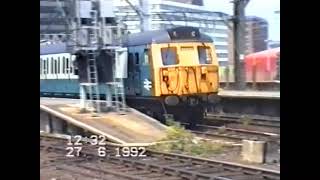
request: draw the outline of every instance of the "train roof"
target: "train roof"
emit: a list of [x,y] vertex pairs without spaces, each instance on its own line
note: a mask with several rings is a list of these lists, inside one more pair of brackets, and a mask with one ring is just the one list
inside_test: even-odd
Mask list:
[[40,55],[57,54],[62,53],[66,53],[67,51],[67,44],[65,42],[62,42],[58,43],[50,44],[40,45]]
[[270,49],[263,51],[257,52],[255,53],[249,54],[244,58],[247,60],[252,59],[256,59],[258,60],[268,58],[272,58],[277,59],[280,54],[280,47],[278,48]]
[[[185,26],[174,28],[170,29],[162,30],[149,31],[138,33],[128,35],[123,38],[122,46],[132,46],[145,45],[154,43],[158,44],[161,43],[184,42],[213,42],[212,38],[206,34],[200,33],[198,28]],[[44,55],[64,53],[68,52],[67,49],[67,42],[59,42],[56,43],[40,45],[40,55]]]
[[150,44],[155,43],[157,44],[162,43],[183,42],[213,42],[212,38],[209,36],[205,34],[199,32],[199,29],[194,27],[182,26],[183,27],[179,27],[165,30],[159,30],[142,32],[128,35],[123,39],[123,46],[134,46]]

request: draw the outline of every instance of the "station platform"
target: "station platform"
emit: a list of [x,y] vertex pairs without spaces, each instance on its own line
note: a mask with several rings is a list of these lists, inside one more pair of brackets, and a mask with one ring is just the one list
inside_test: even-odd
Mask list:
[[246,91],[228,90],[222,90],[224,89],[220,90],[219,95],[223,97],[227,97],[244,98],[253,98],[270,99],[280,99],[280,91]]
[[156,120],[132,108],[128,108],[128,112],[121,114],[117,112],[101,112],[97,117],[93,116],[90,112],[80,112],[79,99],[48,98],[40,98],[40,116],[41,114],[41,110],[60,119],[78,127],[86,130],[95,134],[102,135],[111,141],[122,144],[143,144],[147,145],[155,142],[160,140],[166,136],[167,127]]

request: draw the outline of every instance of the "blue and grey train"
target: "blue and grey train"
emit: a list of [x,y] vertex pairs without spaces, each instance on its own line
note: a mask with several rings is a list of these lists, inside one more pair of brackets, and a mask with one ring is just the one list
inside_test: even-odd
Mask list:
[[[152,116],[161,121],[165,120],[164,114],[172,114],[175,120],[193,124],[203,118],[204,109],[206,105],[217,100],[219,85],[218,63],[214,45],[212,39],[208,36],[199,32],[199,29],[192,27],[179,27],[170,29],[131,34],[123,38],[122,46],[127,48],[127,78],[124,80],[126,99],[128,105]],[[67,48],[65,43],[59,43],[41,47],[40,56],[40,96],[63,97],[79,97],[79,85],[78,76],[79,70],[74,64],[77,60],[77,56],[67,53]],[[103,97],[105,91],[102,86],[100,92]]]

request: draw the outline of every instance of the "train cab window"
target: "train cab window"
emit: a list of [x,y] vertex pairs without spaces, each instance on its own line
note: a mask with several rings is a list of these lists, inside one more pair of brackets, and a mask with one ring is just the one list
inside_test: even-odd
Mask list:
[[177,55],[177,49],[174,47],[169,47],[167,48],[161,48],[161,53],[163,65],[173,65],[178,64]]
[[135,53],[135,64],[138,65],[139,65],[139,53]]
[[146,49],[144,51],[144,60],[143,65],[149,65],[149,57],[148,54],[149,56],[149,51],[150,50]]
[[199,63],[202,64],[210,64],[212,63],[212,59],[210,49],[209,47],[204,47],[200,46],[198,47],[198,51]]

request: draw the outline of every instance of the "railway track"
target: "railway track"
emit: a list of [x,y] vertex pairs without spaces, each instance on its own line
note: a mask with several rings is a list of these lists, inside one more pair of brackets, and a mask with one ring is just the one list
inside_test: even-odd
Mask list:
[[236,141],[249,140],[256,140],[270,142],[276,142],[280,144],[280,134],[264,132],[256,131],[241,129],[231,128],[216,126],[211,126],[199,124],[198,123],[197,128],[202,130],[192,130],[191,132],[195,134],[209,138],[213,137],[216,138],[221,138],[228,139]]
[[233,123],[242,124],[247,123],[251,125],[258,126],[273,128],[280,128],[280,118],[278,117],[255,117],[253,116],[243,117],[239,115],[229,115],[231,114],[225,115],[208,113],[205,115],[205,119],[209,122],[211,121],[227,123]]
[[[259,180],[276,180],[280,179],[280,171],[269,170],[248,166],[211,160],[176,154],[152,151],[146,150],[146,157],[116,157],[114,149],[118,146],[107,144],[108,156],[102,158],[97,155],[96,150],[94,146],[83,146],[82,150],[78,157],[70,158],[66,157],[66,139],[51,137],[40,135],[40,150],[41,154],[40,167],[40,171],[41,175],[56,173],[54,179],[64,175],[62,174],[74,175],[73,179],[79,176],[84,180],[93,178],[98,179],[135,179],[139,180],[150,179],[164,179],[169,180],[184,179],[203,180],[201,179],[222,180],[246,180],[250,179]],[[63,179],[69,179],[65,177]]]

